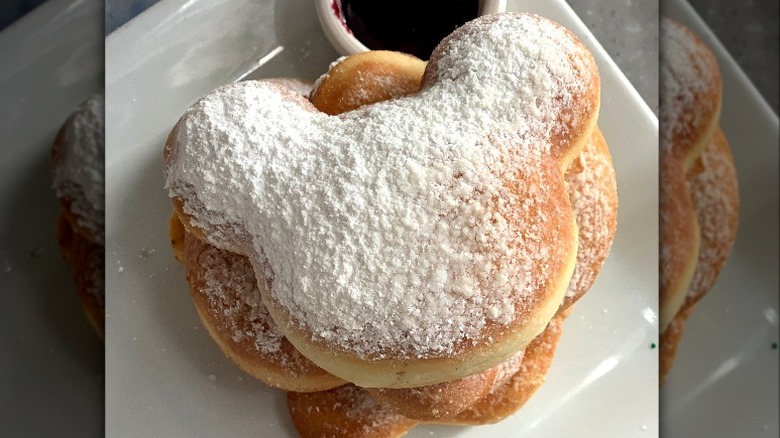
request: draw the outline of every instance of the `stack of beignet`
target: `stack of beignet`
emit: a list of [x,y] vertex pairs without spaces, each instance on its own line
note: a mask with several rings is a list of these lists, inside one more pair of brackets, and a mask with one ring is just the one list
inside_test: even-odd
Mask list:
[[692,31],[668,18],[662,18],[660,26],[661,67],[660,138],[660,228],[661,232],[660,253],[660,378],[663,382],[672,364],[683,332],[685,320],[689,317],[697,302],[711,289],[727,258],[736,236],[739,204],[736,172],[729,145],[719,126],[721,104],[721,77],[715,56]]
[[301,436],[398,436],[420,422],[479,424],[498,421],[514,412],[542,384],[569,307],[590,288],[610,248],[616,226],[617,194],[610,154],[596,124],[599,101],[599,77],[592,55],[568,30],[539,16],[503,13],[473,20],[442,41],[428,63],[393,52],[369,52],[340,60],[310,89],[293,79],[243,82],[219,88],[193,105],[170,132],[164,151],[166,183],[175,208],[169,229],[176,256],[184,265],[199,316],[223,351],[244,370],[272,386],[287,390],[290,413]]
[[53,144],[51,155],[53,188],[61,206],[61,212],[56,227],[58,243],[64,259],[72,268],[81,303],[91,325],[102,339],[104,335],[104,218],[105,194],[104,179],[104,96],[99,93],[79,104],[60,129]]

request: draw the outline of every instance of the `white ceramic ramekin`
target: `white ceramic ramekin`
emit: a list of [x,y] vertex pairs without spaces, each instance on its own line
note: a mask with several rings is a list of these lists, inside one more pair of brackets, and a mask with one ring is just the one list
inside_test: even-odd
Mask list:
[[[343,16],[341,8],[341,0],[315,0],[316,9],[320,23],[326,36],[335,49],[342,55],[347,55],[370,50],[356,38],[348,28]],[[506,11],[506,0],[479,0],[479,16]]]

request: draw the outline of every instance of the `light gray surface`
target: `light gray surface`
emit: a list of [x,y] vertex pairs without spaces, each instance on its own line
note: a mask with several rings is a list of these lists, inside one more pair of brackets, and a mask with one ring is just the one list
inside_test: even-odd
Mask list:
[[777,0],[755,0],[740,2],[729,0],[689,0],[689,2],[703,19],[762,94],[777,115],[779,111],[780,97],[778,85],[780,51],[779,38],[780,18],[779,20],[780,4]]
[[610,55],[655,114],[658,112],[658,2],[642,0],[567,0],[571,6]]

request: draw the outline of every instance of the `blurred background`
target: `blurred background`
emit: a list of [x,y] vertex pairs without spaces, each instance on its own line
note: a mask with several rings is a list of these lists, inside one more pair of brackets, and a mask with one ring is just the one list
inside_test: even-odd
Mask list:
[[0,437],[47,437],[60,436],[99,437],[104,435],[104,345],[90,326],[81,307],[73,275],[59,250],[55,226],[60,207],[52,188],[50,156],[53,142],[58,130],[77,104],[103,88],[104,6],[102,0],[0,1],[0,160]]

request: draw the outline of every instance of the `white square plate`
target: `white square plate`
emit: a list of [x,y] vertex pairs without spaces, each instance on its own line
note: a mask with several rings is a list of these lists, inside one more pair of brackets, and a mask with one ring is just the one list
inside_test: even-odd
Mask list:
[[715,36],[687,2],[677,0],[663,2],[661,12],[691,28],[714,52],[718,60],[723,81],[723,106],[720,123],[732,150],[737,170],[740,196],[739,230],[730,257],[715,286],[702,300],[688,321],[675,363],[661,392],[662,408],[661,429],[667,437],[697,437],[778,436],[778,413],[780,394],[778,378],[778,303],[780,287],[778,281],[778,118]]
[[[296,435],[287,414],[284,394],[248,377],[224,357],[203,328],[193,308],[182,269],[171,254],[166,230],[172,204],[163,188],[161,152],[166,135],[187,106],[214,87],[244,78],[290,76],[313,80],[338,56],[323,37],[311,1],[234,0],[230,1],[164,0],[107,37],[107,303],[107,431],[111,436],[227,437]],[[496,425],[471,428],[447,427],[419,427],[408,436],[456,436],[468,437],[657,436],[658,397],[657,384],[657,351],[650,346],[657,341],[657,119],[564,0],[509,1],[509,10],[537,12],[569,27],[591,48],[599,64],[602,82],[601,129],[610,144],[618,177],[620,204],[618,231],[612,253],[591,293],[582,300],[568,319],[547,383],[518,414]]]
[[66,431],[80,437],[103,436],[103,345],[91,328],[80,305],[72,274],[60,253],[54,232],[60,208],[51,186],[50,167],[50,150],[58,129],[79,102],[101,90],[103,82],[103,54],[102,1],[53,0],[43,4],[0,33],[0,185],[0,353],[0,420],[3,436],[60,436]]

